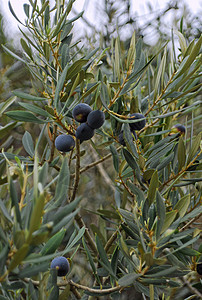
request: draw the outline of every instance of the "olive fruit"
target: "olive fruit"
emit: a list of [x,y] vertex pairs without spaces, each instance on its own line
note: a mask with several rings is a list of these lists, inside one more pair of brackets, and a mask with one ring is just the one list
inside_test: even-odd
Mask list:
[[81,125],[77,127],[75,135],[77,139],[80,139],[78,140],[83,141],[88,140],[92,138],[94,134],[94,129],[93,129],[86,123],[82,123]]
[[131,130],[132,131],[136,130],[140,130],[145,127],[146,123],[146,120],[144,119],[142,118],[145,118],[144,115],[143,115],[140,113],[134,113],[130,115],[129,120],[143,119],[144,120],[142,120],[138,122],[133,123],[129,123]]
[[103,112],[99,110],[94,110],[96,111],[92,111],[88,114],[87,121],[88,124],[91,128],[96,129],[100,128],[104,123],[105,119],[105,116]]
[[88,114],[92,111],[91,107],[87,104],[83,103],[80,103],[76,105],[72,111],[73,118],[77,121],[81,123],[82,123],[86,122]]
[[[126,145],[123,134],[123,130],[122,130],[119,135],[118,138],[119,143],[124,146],[126,146]],[[137,140],[137,136],[134,130],[132,133],[134,137],[133,136],[133,141],[135,137],[136,141]]]
[[199,275],[202,275],[202,263],[198,263],[196,267],[196,270]]
[[179,135],[184,135],[186,130],[185,126],[180,124],[177,124],[173,126],[170,133],[168,134],[170,135],[174,134],[179,133]]
[[69,271],[70,268],[69,263],[67,259],[68,258],[62,257],[64,256],[60,256],[55,258],[54,258],[51,263],[51,269],[57,269],[57,276],[61,277],[66,275]]
[[55,146],[59,151],[64,152],[68,152],[72,150],[75,146],[75,141],[73,137],[69,135],[63,134],[56,137],[55,142]]

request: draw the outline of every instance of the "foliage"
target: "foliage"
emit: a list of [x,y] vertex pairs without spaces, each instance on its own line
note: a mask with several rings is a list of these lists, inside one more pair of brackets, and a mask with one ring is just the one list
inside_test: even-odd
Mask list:
[[[82,13],[70,20],[69,15],[74,1],[55,0],[55,6],[51,8],[48,1],[30,1],[23,6],[27,19],[23,25],[21,43],[23,51],[22,56],[3,44],[4,51],[24,64],[32,76],[33,87],[30,92],[19,87],[14,89],[12,96],[0,104],[2,119],[0,134],[5,146],[0,155],[0,210],[1,218],[0,265],[1,299],[57,299],[87,299],[91,296],[107,299],[128,299],[130,292],[152,299],[179,297],[183,283],[190,289],[188,295],[201,297],[200,283],[196,273],[196,266],[202,259],[200,241],[200,228],[192,225],[201,217],[201,131],[195,126],[199,118],[197,114],[201,102],[198,96],[201,90],[200,78],[202,37],[189,43],[181,32],[177,32],[181,48],[178,61],[166,43],[153,55],[144,49],[142,38],[137,39],[134,32],[131,38],[130,46],[125,48],[119,37],[112,39],[110,49],[87,47],[83,50],[78,41],[72,41],[72,30],[74,22],[81,17]],[[75,139],[75,149],[65,155],[55,149],[55,139],[60,134],[69,134],[75,138],[75,132],[79,124],[72,117],[72,109],[80,102],[89,104],[94,109],[101,109],[105,114],[105,122],[92,139],[81,143]],[[70,270],[66,278],[59,280],[55,269],[50,270],[50,262],[57,256],[69,257]],[[128,118],[131,113],[142,113],[146,121],[146,126],[137,132],[137,141],[130,130],[130,124],[139,121]],[[85,175],[96,166],[100,174],[96,183],[95,203],[92,207],[90,175]],[[8,144],[10,134],[19,128],[24,128],[21,147]],[[176,131],[173,125],[182,122],[186,128],[185,137]],[[121,146],[117,140],[122,129],[126,146]],[[13,16],[17,18],[9,1],[9,6]],[[108,63],[103,62],[107,52]]]

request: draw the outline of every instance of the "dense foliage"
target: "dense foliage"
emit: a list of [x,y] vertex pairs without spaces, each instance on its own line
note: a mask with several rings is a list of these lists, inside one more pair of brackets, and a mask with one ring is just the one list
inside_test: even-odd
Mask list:
[[[201,230],[199,222],[202,214],[200,173],[202,164],[200,121],[200,94],[201,49],[202,37],[188,42],[183,34],[183,30],[174,32],[179,37],[180,51],[176,58],[174,40],[163,43],[159,48],[145,48],[142,38],[133,33],[128,47],[119,36],[112,38],[107,48],[93,47],[91,43],[83,45],[72,33],[73,26],[82,13],[71,19],[69,15],[74,1],[56,0],[54,7],[50,8],[49,1],[31,1],[23,6],[27,19],[20,30],[23,36],[21,40],[22,53],[18,53],[5,44],[1,47],[17,62],[17,67],[25,65],[30,75],[26,76],[27,84],[12,86],[12,95],[6,96],[6,84],[9,85],[9,70],[2,72],[1,76],[5,81],[1,92],[4,97],[0,104],[1,125],[0,134],[2,145],[0,156],[0,299],[105,299],[184,299],[200,299],[202,292],[200,274],[202,259]],[[8,1],[13,16],[20,22]],[[12,61],[10,75],[16,70]],[[60,256],[67,257],[64,261]]]

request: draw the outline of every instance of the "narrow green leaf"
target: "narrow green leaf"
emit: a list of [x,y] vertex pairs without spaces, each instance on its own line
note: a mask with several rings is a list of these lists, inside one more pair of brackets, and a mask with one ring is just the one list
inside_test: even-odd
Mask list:
[[168,212],[167,212],[165,217],[165,221],[163,225],[161,230],[161,234],[165,232],[173,222],[177,214],[177,211],[173,211],[175,210]]
[[0,130],[0,139],[1,139],[7,135],[8,136],[9,136],[12,129],[18,126],[20,126],[20,123],[14,122],[12,122],[6,125],[1,127]]
[[127,70],[129,70],[129,67],[132,66],[130,65],[134,63],[135,59],[136,48],[135,41],[135,30],[134,32],[131,39],[130,46],[128,52],[127,58],[126,65]]
[[32,104],[27,103],[19,102],[19,105],[26,109],[28,111],[30,111],[45,117],[52,118],[52,115],[50,114],[45,110],[44,110],[37,106]]
[[60,77],[57,83],[56,90],[55,89],[54,105],[56,109],[58,108],[58,104],[60,95],[60,93],[62,90],[63,89],[67,74],[68,68],[69,68],[68,64],[67,64],[64,69],[60,75]]
[[14,53],[13,51],[9,50],[6,46],[2,45],[1,45],[6,52],[16,59],[26,64],[27,64],[27,62],[19,56]]
[[156,233],[156,239],[158,240],[159,237],[163,227],[165,221],[166,215],[166,210],[164,200],[159,191],[157,191],[156,194],[156,205],[157,217],[158,217],[157,221],[156,230],[155,235]]
[[159,272],[152,274],[148,274],[150,275],[145,274],[145,277],[163,277],[168,275],[172,275],[173,272],[173,277],[176,277],[175,271],[178,269],[178,266],[175,266],[168,268],[166,265],[165,269]]
[[117,38],[115,42],[115,72],[119,82],[120,79],[120,61],[119,46],[120,48],[119,42],[119,38]]
[[28,252],[29,248],[29,244],[24,244],[15,254],[12,259],[11,262],[8,267],[8,271],[10,272],[19,265],[26,256]]
[[41,193],[37,199],[36,198],[35,203],[32,212],[30,220],[29,229],[27,240],[28,245],[31,241],[32,237],[32,233],[38,229],[39,228],[41,224],[41,220],[43,215],[45,202],[45,197],[44,193]]
[[8,2],[8,6],[10,11],[14,17],[20,24],[24,26],[24,25],[18,18],[15,13],[15,11],[14,11],[10,2],[10,0]]
[[36,117],[33,113],[25,111],[15,110],[16,111],[11,111],[4,113],[7,115],[12,119],[25,122],[29,122],[41,124],[48,122],[45,120],[40,119]]
[[185,63],[183,64],[181,68],[179,68],[177,75],[177,77],[176,78],[183,74],[184,72],[188,70],[192,63],[194,61],[200,50],[202,42],[202,36],[201,36],[195,45],[192,49],[192,50],[189,56],[188,56],[184,59]]
[[140,170],[138,165],[135,159],[131,154],[130,152],[129,152],[125,149],[123,149],[123,153],[126,160],[128,164],[131,168],[139,173],[140,173]]
[[124,140],[126,144],[127,147],[132,154],[137,158],[138,158],[138,154],[137,151],[136,146],[133,141],[133,137],[131,133],[129,123],[128,125],[127,123],[123,125],[123,132]]
[[101,242],[98,236],[96,234],[96,243],[98,251],[100,258],[104,265],[105,266],[106,266],[109,271],[110,269],[110,273],[114,274],[113,273],[113,269],[112,271],[111,265],[108,259],[107,255]]
[[64,229],[62,229],[48,240],[48,241],[44,246],[41,251],[42,256],[43,255],[47,255],[55,252],[60,245],[64,237],[66,230],[66,229],[62,228]]
[[151,179],[149,187],[148,194],[149,205],[151,205],[153,202],[156,196],[156,192],[158,188],[159,185],[158,180],[158,173],[159,172],[155,171],[152,176]]
[[26,131],[23,136],[22,141],[24,147],[27,153],[32,157],[34,156],[34,145],[33,140],[31,134],[27,131]]
[[0,108],[0,116],[2,116],[2,115],[6,109],[14,103],[17,98],[15,97],[10,97],[10,98],[6,100]]
[[132,285],[136,280],[137,278],[141,276],[141,274],[134,273],[130,273],[128,274],[127,274],[122,277],[118,280],[118,283],[119,285],[124,287]]
[[189,164],[196,154],[196,152],[197,152],[201,142],[201,133],[199,133],[195,138],[191,148],[189,152],[187,163],[188,164]]
[[35,96],[19,91],[16,90],[12,92],[14,95],[20,98],[33,101],[47,101],[47,98],[43,98],[41,97]]
[[176,204],[174,208],[175,211],[177,211],[181,219],[184,215],[185,215],[189,206],[190,202],[190,194],[186,195],[184,195]]
[[12,177],[10,177],[10,193],[12,204],[12,208],[14,205],[17,222],[21,225],[22,223],[21,216],[19,208],[18,194],[16,190],[16,188],[13,181]]
[[181,171],[185,164],[186,160],[186,151],[184,142],[182,137],[180,137],[178,145],[178,171]]
[[113,162],[114,167],[117,173],[119,172],[119,155],[116,149],[113,145],[110,145],[110,150],[112,154]]
[[26,54],[32,59],[34,59],[32,57],[32,53],[31,48],[27,45],[26,41],[22,38],[20,39],[21,45]]
[[177,34],[177,35],[179,39],[180,47],[183,55],[185,55],[185,54],[187,47],[185,38],[181,32],[177,31],[174,32]]
[[166,58],[167,52],[167,47],[165,47],[163,56],[159,67],[158,70],[157,76],[155,80],[154,93],[154,101],[156,100],[158,93],[160,87],[159,86],[160,80],[162,77],[165,71]]
[[98,82],[96,83],[83,94],[79,101],[80,101],[89,95],[95,90],[96,90],[96,89],[100,84],[100,82]]
[[73,239],[73,241],[69,244],[68,245],[69,248],[73,248],[78,241],[82,238],[84,234],[86,229],[84,225],[78,232],[77,236]]
[[55,197],[55,201],[54,205],[55,207],[59,206],[61,202],[67,198],[68,194],[69,183],[70,177],[68,162],[68,158],[66,157],[65,157],[62,164],[60,171],[59,176],[56,187]]

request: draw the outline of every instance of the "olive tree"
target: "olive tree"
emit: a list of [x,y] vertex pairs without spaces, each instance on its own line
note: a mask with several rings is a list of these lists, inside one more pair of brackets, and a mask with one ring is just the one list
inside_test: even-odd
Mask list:
[[[0,153],[1,190],[0,195],[0,299],[116,299],[129,299],[133,296],[140,299],[184,299],[189,296],[197,298],[202,297],[199,275],[201,275],[202,247],[200,243],[200,228],[197,224],[201,217],[201,133],[198,127],[201,85],[200,81],[201,57],[200,53],[202,38],[188,42],[181,32],[176,31],[180,44],[180,54],[175,57],[173,41],[168,41],[157,49],[144,49],[142,38],[136,39],[135,31],[131,37],[129,47],[125,47],[119,35],[111,40],[110,47],[104,49],[84,44],[73,35],[73,26],[82,13],[73,18],[69,17],[74,1],[57,0],[52,8],[47,0],[31,1],[23,6],[27,18],[24,23],[19,20],[9,1],[9,8],[15,18],[23,25],[21,42],[23,53],[19,54],[2,44],[5,52],[25,65],[31,76],[32,88],[17,88],[12,91],[12,96],[0,103],[2,123],[0,134],[5,146]],[[92,136],[85,137],[75,111],[80,106],[90,107],[86,114],[96,111],[95,117],[84,119],[84,126],[93,130]],[[65,276],[61,277],[58,268],[50,261],[59,256],[68,258]],[[5,143],[18,128],[24,133],[18,147]],[[62,135],[68,140],[68,148],[60,144]],[[102,115],[102,126],[96,126],[99,120]]]

